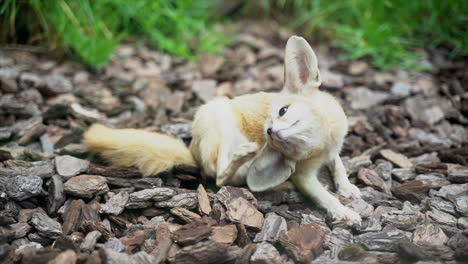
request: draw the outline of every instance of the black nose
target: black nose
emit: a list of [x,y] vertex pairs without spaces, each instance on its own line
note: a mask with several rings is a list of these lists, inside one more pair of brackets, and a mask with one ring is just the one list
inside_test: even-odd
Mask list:
[[271,136],[272,132],[273,134],[272,128],[268,128],[267,130],[267,134]]

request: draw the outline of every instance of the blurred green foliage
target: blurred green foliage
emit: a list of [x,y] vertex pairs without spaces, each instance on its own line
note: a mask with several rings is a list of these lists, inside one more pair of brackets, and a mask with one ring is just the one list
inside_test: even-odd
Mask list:
[[96,68],[102,67],[108,60],[115,47],[123,37],[129,37],[142,38],[159,49],[177,55],[188,58],[193,58],[196,53],[219,52],[222,48],[226,38],[212,31],[208,21],[212,13],[211,5],[209,0],[71,0],[2,0],[0,6],[0,41],[4,43],[23,43],[35,45],[45,45],[52,50],[62,49],[70,55],[77,57],[87,64]]
[[431,49],[443,45],[450,50],[452,56],[461,55],[468,55],[468,1],[463,0],[338,0],[261,0],[259,6],[257,1],[246,10],[257,17],[259,13],[258,8],[266,15],[287,23],[296,28],[300,28],[306,36],[330,40],[337,46],[343,49],[346,58],[353,59],[365,57],[369,58],[374,65],[382,69],[389,69],[397,66],[415,69],[420,69],[425,66],[420,64],[420,55],[414,51],[417,47],[423,47]]
[[[45,46],[52,50],[63,50],[69,55],[77,57],[87,64],[97,68],[104,66],[116,45],[124,38],[143,39],[158,49],[187,58],[193,58],[196,54],[219,52],[229,39],[211,28],[211,21],[216,18],[214,4],[220,4],[220,1],[204,0],[16,0],[0,0],[0,43],[22,43]],[[258,18],[260,14],[283,22],[302,32],[306,37],[329,41],[343,49],[345,57],[349,59],[368,58],[376,66],[385,70],[397,66],[422,70],[421,57],[416,51],[418,47],[432,48],[443,46],[450,50],[452,56],[461,55],[468,55],[468,1],[464,0],[305,0],[245,0],[247,10],[251,17]]]

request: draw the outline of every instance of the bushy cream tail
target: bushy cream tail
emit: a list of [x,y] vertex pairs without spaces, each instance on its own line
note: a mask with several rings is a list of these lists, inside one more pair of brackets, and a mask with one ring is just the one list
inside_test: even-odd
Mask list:
[[169,170],[177,165],[188,165],[197,166],[189,150],[182,141],[166,135],[134,129],[112,129],[98,124],[94,124],[85,133],[83,137],[83,142],[92,153],[97,153],[113,166],[126,167],[137,167],[144,176],[151,176]]

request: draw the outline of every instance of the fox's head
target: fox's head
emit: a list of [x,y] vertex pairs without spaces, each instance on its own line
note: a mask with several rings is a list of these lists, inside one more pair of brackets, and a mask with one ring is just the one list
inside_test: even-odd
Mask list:
[[347,129],[346,117],[339,103],[329,94],[318,91],[321,80],[316,55],[305,39],[293,35],[287,42],[285,56],[285,81],[283,90],[275,101],[271,104],[268,116],[264,125],[264,132],[267,143],[257,155],[249,170],[247,177],[247,184],[252,191],[264,191],[279,185],[285,181],[294,173],[297,161],[309,159],[314,159],[314,166],[319,166],[324,162],[333,158],[340,151]]
[[[280,97],[272,103],[264,128],[267,141],[275,150],[281,152],[287,157],[294,160],[302,160],[316,155],[320,155],[329,148],[328,144],[342,144],[338,142],[329,142],[343,139],[346,129],[346,118],[341,108],[332,96],[317,91],[321,83],[321,79],[316,55],[306,40],[300,37],[294,36],[287,41],[285,55],[285,81],[283,90]],[[344,130],[341,134],[340,131],[329,131],[333,129],[342,129],[344,124]],[[339,128],[334,126],[338,124]]]

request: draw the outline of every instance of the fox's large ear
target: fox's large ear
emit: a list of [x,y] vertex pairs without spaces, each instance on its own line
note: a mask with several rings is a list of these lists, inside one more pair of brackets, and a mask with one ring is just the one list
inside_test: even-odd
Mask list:
[[312,48],[304,38],[296,36],[292,36],[288,40],[286,45],[284,70],[285,82],[283,91],[296,94],[306,93],[316,89],[320,86],[321,82],[320,71],[319,73],[317,58]]
[[295,171],[295,162],[286,158],[280,153],[276,151],[267,145],[265,145],[255,158],[248,171],[247,176],[247,184],[250,190],[255,192],[259,192],[267,190],[277,186],[286,181]]

